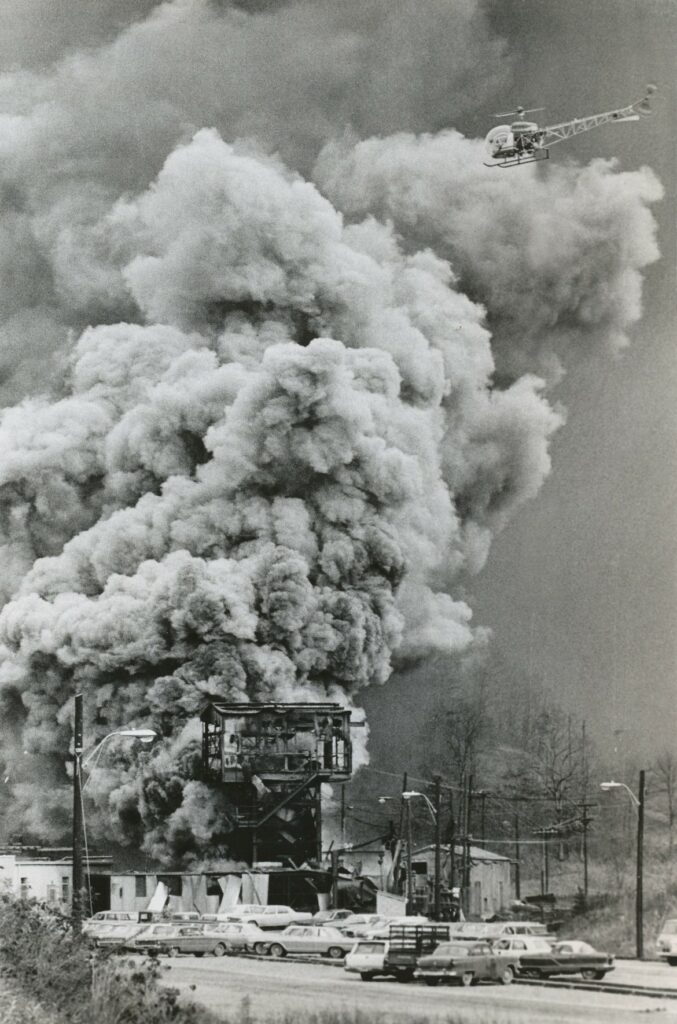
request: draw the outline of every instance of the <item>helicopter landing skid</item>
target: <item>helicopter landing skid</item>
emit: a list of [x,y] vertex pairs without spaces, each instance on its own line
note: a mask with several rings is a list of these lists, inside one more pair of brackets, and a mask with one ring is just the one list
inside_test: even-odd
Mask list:
[[495,167],[506,168],[544,161],[549,159],[549,149],[543,149],[527,155],[502,158],[497,158],[494,162],[490,163],[483,162],[485,167]]

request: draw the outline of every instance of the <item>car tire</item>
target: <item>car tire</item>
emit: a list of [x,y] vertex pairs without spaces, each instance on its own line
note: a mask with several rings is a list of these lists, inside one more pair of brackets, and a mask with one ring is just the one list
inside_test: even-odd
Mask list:
[[254,944],[253,949],[254,953],[260,956],[267,955],[268,951],[267,943],[258,942]]
[[204,956],[204,952],[195,952],[193,955],[197,957],[202,957]]
[[673,966],[677,966],[677,957],[667,957],[667,961],[668,965]]
[[440,981],[440,978],[434,977],[428,977],[423,979],[427,986],[433,987],[439,985]]
[[167,955],[171,957],[177,956],[181,953],[178,947],[170,947],[168,950]]
[[506,985],[511,984],[514,979],[514,969],[510,966],[506,966],[501,972],[499,978],[500,984]]
[[330,946],[327,951],[329,958],[334,959],[339,959],[345,956],[344,951],[342,947],[334,946]]
[[270,956],[274,958],[281,958],[286,956],[286,951],[283,946],[277,943],[272,943],[270,946],[268,951]]
[[469,971],[462,974],[460,980],[461,986],[468,987],[473,984],[474,974]]
[[405,972],[398,972],[396,975],[396,981],[400,983],[407,983],[413,981],[413,972],[403,971]]
[[372,981],[374,978],[374,974],[370,972],[362,972],[361,971],[360,976],[363,981]]
[[214,946],[212,951],[214,956],[219,957],[224,956],[227,952],[227,947],[224,943],[220,942]]

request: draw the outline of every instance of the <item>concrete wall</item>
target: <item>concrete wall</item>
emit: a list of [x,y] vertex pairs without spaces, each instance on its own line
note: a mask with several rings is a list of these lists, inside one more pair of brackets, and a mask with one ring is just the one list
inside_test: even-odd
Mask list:
[[207,876],[200,874],[166,875],[153,873],[149,874],[138,873],[133,875],[125,874],[111,876],[111,910],[137,911],[146,909],[159,881],[162,880],[169,888],[168,908],[175,911],[197,911],[201,913],[212,913],[217,911],[222,898],[222,893],[207,895]]

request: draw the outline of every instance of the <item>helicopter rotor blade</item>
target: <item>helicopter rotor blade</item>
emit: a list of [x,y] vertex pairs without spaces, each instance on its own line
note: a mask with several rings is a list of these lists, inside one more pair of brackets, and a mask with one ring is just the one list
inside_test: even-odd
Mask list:
[[520,113],[524,114],[543,111],[547,108],[533,108],[516,110],[508,112],[497,113],[492,116],[496,117],[505,117],[514,116]]

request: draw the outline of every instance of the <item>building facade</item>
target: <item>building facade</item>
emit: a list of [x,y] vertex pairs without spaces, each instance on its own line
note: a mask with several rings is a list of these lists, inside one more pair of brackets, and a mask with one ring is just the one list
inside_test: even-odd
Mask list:
[[[515,897],[512,867],[510,859],[492,851],[470,845],[469,892],[467,898],[468,913],[471,919],[486,919],[505,911]],[[428,845],[414,851],[412,855],[412,871],[414,882],[414,895],[430,894],[434,882],[435,862],[435,845]],[[446,887],[452,885],[450,846],[441,846],[442,885]],[[454,859],[456,867],[454,885],[460,885],[460,873],[459,868],[464,852],[461,846],[456,846]]]

